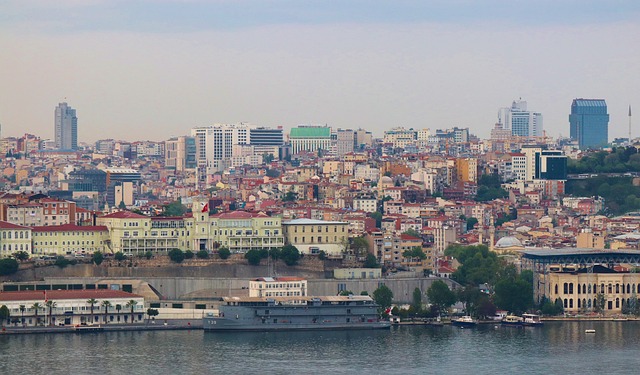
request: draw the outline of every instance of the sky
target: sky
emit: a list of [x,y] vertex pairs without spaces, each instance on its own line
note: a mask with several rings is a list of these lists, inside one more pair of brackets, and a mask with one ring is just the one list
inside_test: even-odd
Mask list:
[[[607,101],[610,117],[609,138],[624,137],[628,134],[628,107],[640,114],[640,1],[634,0],[445,0],[441,1],[375,0],[261,0],[0,0],[0,121],[3,137],[35,134],[43,138],[53,138],[55,105],[64,101],[77,110],[79,143],[104,139],[160,141],[189,133],[192,127],[223,123],[249,122],[260,126],[289,128],[302,124],[326,124],[335,128],[366,128],[376,136],[393,127],[443,129],[455,126],[468,128],[481,137],[489,137],[499,109],[522,97],[531,111],[542,112],[548,136],[569,136],[568,116],[573,98],[601,98]],[[632,136],[640,137],[640,118],[635,117]]]

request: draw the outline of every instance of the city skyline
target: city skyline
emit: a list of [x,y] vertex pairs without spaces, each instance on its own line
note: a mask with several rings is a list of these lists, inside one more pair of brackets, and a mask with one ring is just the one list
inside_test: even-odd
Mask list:
[[[300,124],[327,124],[335,128],[369,129],[377,137],[394,127],[442,129],[467,126],[471,132],[485,139],[497,120],[496,109],[520,97],[544,117],[544,127],[549,136],[569,136],[568,110],[574,98],[606,99],[610,116],[609,140],[628,135],[628,106],[640,102],[639,52],[633,49],[640,34],[640,5],[632,1],[619,1],[612,5],[593,1],[544,1],[533,6],[525,2],[492,1],[480,4],[469,1],[447,2],[349,2],[329,5],[320,2],[136,1],[69,0],[52,3],[32,0],[1,4],[0,48],[9,52],[0,62],[0,117],[4,136],[18,136],[26,132],[53,138],[50,110],[56,103],[67,101],[82,113],[82,127],[78,131],[78,141],[87,143],[106,138],[160,141],[187,134],[192,127],[223,123],[251,122],[259,126],[292,128]],[[640,137],[640,127],[631,134]],[[528,17],[513,18],[518,13]]]

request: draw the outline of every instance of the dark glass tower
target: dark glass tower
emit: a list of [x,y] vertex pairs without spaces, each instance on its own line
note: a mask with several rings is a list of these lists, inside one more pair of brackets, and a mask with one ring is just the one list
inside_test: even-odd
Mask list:
[[605,100],[601,99],[574,99],[571,108],[571,114],[569,115],[570,129],[570,137],[578,142],[580,149],[595,148],[600,148],[608,144],[608,129],[609,117]]

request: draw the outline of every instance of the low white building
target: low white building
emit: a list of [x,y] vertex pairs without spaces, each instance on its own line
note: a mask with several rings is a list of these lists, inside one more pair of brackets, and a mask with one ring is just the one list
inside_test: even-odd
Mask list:
[[12,324],[27,326],[43,326],[99,324],[119,324],[144,322],[146,312],[143,296],[122,291],[105,289],[107,290],[57,290],[0,292],[0,306],[7,306],[11,317]]
[[306,296],[308,291],[307,284],[307,280],[297,277],[261,277],[250,281],[249,292],[249,297],[285,297]]

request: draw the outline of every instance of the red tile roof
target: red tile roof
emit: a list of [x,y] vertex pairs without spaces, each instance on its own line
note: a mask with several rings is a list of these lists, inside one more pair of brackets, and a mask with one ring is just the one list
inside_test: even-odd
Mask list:
[[51,232],[72,231],[101,231],[108,232],[108,228],[105,226],[80,226],[72,224],[62,224],[64,225],[48,226],[41,226],[33,227],[32,230],[34,232]]
[[128,211],[120,211],[114,213],[103,216],[101,217],[103,218],[107,218],[126,219],[137,219],[148,218],[148,216],[142,215]]
[[83,299],[89,299],[93,298],[103,300],[113,298],[138,298],[143,296],[122,291],[112,290],[49,290],[45,291],[27,291],[5,292],[0,292],[0,301],[20,301],[45,300],[45,298],[49,300]]
[[0,229],[30,229],[30,227],[22,226],[18,225],[8,222],[4,221],[0,221]]

